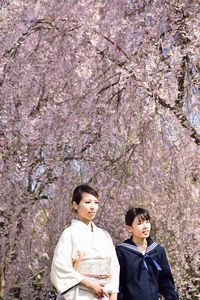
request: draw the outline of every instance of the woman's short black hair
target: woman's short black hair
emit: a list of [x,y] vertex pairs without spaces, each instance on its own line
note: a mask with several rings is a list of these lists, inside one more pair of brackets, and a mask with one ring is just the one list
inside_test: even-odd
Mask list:
[[84,193],[87,193],[92,195],[96,197],[97,198],[99,197],[98,192],[90,186],[86,184],[83,184],[78,186],[74,189],[72,197],[72,202],[76,202],[76,204],[79,204],[82,198],[82,194]]
[[127,225],[131,226],[135,218],[138,217],[141,221],[145,220],[149,220],[150,222],[150,216],[148,210],[142,208],[138,208],[132,207],[126,212],[125,219],[126,226]]

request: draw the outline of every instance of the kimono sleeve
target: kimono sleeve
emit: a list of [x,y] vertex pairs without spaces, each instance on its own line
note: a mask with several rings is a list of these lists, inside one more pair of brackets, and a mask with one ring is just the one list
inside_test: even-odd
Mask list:
[[174,281],[170,268],[168,260],[166,254],[165,250],[162,246],[161,265],[162,271],[160,272],[158,280],[159,286],[159,290],[160,294],[164,296],[166,300],[178,300],[179,298],[178,294],[175,288]]
[[112,239],[109,233],[106,231],[107,238],[109,239],[111,254],[112,259],[111,262],[111,275],[112,279],[111,280],[111,285],[110,283],[109,288],[111,292],[112,293],[118,293],[119,289],[119,264],[115,249]]
[[62,294],[64,292],[76,285],[85,278],[85,277],[78,272],[76,272],[73,268],[72,257],[73,245],[72,236],[71,232],[67,229],[65,229],[61,236],[55,249],[51,268],[51,280],[53,284],[56,288],[58,292]]

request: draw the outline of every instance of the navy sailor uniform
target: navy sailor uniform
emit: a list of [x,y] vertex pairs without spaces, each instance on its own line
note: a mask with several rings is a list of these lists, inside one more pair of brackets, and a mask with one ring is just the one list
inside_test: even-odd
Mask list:
[[147,249],[144,256],[130,238],[128,239],[116,247],[116,250],[120,266],[120,284],[119,289],[118,300],[158,300],[159,294],[163,295],[166,300],[178,300],[179,298],[177,291],[175,289],[174,282],[168,261],[165,250],[161,245],[155,242],[151,239],[147,237]]

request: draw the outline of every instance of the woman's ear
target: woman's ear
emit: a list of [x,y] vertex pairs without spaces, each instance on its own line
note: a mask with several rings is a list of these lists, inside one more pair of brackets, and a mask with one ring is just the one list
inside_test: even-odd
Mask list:
[[132,226],[126,225],[126,230],[130,233],[132,233]]
[[75,212],[78,208],[78,206],[76,202],[74,200],[72,203],[73,210],[74,208]]

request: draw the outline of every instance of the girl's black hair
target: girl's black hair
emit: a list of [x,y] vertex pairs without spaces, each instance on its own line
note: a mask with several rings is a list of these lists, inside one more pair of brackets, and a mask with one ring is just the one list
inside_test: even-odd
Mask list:
[[149,220],[150,222],[150,216],[148,210],[142,208],[138,208],[132,207],[126,212],[125,219],[125,221],[126,225],[127,225],[131,226],[135,218],[136,218],[137,216],[140,221],[146,220]]
[[73,202],[73,201],[77,203],[75,204],[79,204],[82,198],[82,194],[85,193],[91,194],[92,195],[96,197],[97,198],[99,197],[98,192],[94,189],[88,185],[87,184],[83,184],[78,186],[74,189],[72,197],[72,204]]

